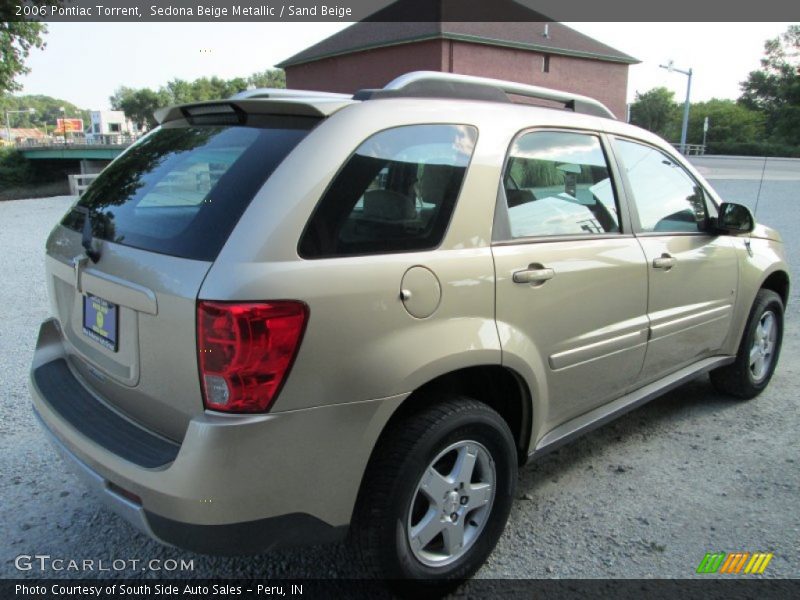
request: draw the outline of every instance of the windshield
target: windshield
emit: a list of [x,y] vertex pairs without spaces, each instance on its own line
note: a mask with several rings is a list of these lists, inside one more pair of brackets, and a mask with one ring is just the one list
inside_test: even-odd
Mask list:
[[87,209],[90,213],[93,237],[155,252],[199,260],[214,260],[250,201],[278,165],[319,120],[294,117],[261,117],[256,126],[208,126],[166,125],[145,137],[118,158],[101,173],[61,223],[67,227],[81,232]]

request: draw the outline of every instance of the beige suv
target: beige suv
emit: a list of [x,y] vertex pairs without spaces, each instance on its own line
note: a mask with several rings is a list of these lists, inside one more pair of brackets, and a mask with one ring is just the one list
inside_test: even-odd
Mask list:
[[[170,108],[159,112],[160,126],[111,163],[54,229],[47,243],[46,275],[54,317],[41,326],[31,373],[34,409],[55,445],[109,506],[156,540],[201,552],[258,552],[282,545],[349,539],[371,571],[388,578],[453,582],[469,576],[482,564],[504,530],[520,465],[704,372],[720,391],[750,399],[766,388],[778,361],[789,282],[781,238],[739,205],[723,203],[699,174],[659,138],[620,121],[593,99],[496,80],[418,71],[354,96],[261,89],[223,100]],[[570,111],[535,105],[531,102],[560,103]]]

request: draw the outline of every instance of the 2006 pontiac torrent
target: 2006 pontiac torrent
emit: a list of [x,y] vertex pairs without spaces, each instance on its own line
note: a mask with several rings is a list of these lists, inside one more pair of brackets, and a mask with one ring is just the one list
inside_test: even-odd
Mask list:
[[614,119],[606,107],[591,98],[490,79],[418,71],[354,96],[285,90],[254,90],[229,99],[167,108],[157,114],[160,124],[105,169],[55,228],[47,243],[46,278],[54,316],[41,325],[30,380],[35,412],[55,446],[109,506],[156,540],[201,552],[256,552],[289,544],[349,539],[371,572],[386,578],[453,582],[473,575],[494,548],[508,517],[520,465],[706,371],[718,390],[739,398],[755,398],[768,384],[778,361],[790,278],[778,232],[756,223],[747,207],[723,202],[692,166],[657,136]]

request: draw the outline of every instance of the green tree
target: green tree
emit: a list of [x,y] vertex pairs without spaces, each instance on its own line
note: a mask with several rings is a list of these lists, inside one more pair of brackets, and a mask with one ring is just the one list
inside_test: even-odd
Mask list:
[[[11,126],[15,128],[31,128],[46,129],[51,132],[55,128],[57,119],[62,117],[83,119],[85,128],[90,122],[90,112],[75,105],[65,100],[44,95],[23,95],[15,96],[0,96],[0,113],[5,113],[6,110],[15,111],[26,111],[31,108],[35,109],[33,113],[24,112],[12,114],[11,121]],[[64,108],[63,114],[60,108]]]
[[191,101],[204,101],[224,97],[225,88],[225,84],[223,80],[217,77],[208,78],[204,77],[196,80],[191,84],[192,88],[192,96]]
[[286,88],[286,82],[285,71],[281,69],[269,69],[259,73],[257,73],[251,76],[247,79],[248,84],[256,88]]
[[245,90],[248,88],[249,84],[247,80],[243,78],[235,78],[226,82],[226,88],[224,97],[229,97]]
[[24,158],[22,154],[11,148],[4,148],[0,147],[0,189],[6,189],[25,184],[30,182],[32,177],[32,169],[29,161]]
[[43,23],[18,21],[12,22],[0,22],[0,95],[20,90],[21,86],[16,80],[17,76],[27,74],[30,70],[24,63],[33,48],[42,49],[46,46],[43,37],[47,30]]
[[157,92],[148,88],[134,89],[122,86],[110,99],[113,110],[120,110],[140,128],[151,128],[157,124],[153,113],[159,108],[171,104],[169,96],[163,89]]
[[703,142],[703,122],[707,116],[710,124],[707,136],[707,142],[758,142],[764,139],[764,114],[746,107],[731,100],[719,99],[712,99],[705,102],[692,103],[691,107],[687,139],[687,143],[698,144]]
[[110,99],[113,109],[125,111],[126,116],[141,126],[152,127],[155,123],[152,113],[157,109],[165,106],[226,98],[252,87],[285,87],[285,73],[279,69],[273,69],[251,75],[245,78],[239,77],[228,80],[217,77],[204,77],[191,81],[174,78],[156,91],[148,88],[137,89],[121,86]]
[[191,83],[180,79],[174,79],[170,81],[161,89],[169,95],[169,104],[181,104],[190,102],[194,100],[193,89]]
[[797,144],[800,139],[800,25],[791,25],[782,35],[765,42],[765,53],[761,61],[761,69],[750,73],[747,79],[741,84],[742,94],[739,100],[744,106],[762,111],[766,118],[766,134],[774,141]]
[[679,127],[680,111],[674,99],[674,93],[664,87],[656,87],[644,93],[636,93],[635,101],[631,106],[631,122],[657,134],[666,139],[674,138]]

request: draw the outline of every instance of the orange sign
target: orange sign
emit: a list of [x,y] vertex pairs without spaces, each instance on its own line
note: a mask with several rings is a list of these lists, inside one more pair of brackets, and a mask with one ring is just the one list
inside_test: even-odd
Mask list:
[[78,118],[63,118],[65,119],[58,118],[55,133],[59,134],[70,133],[81,133],[84,131],[83,120]]

